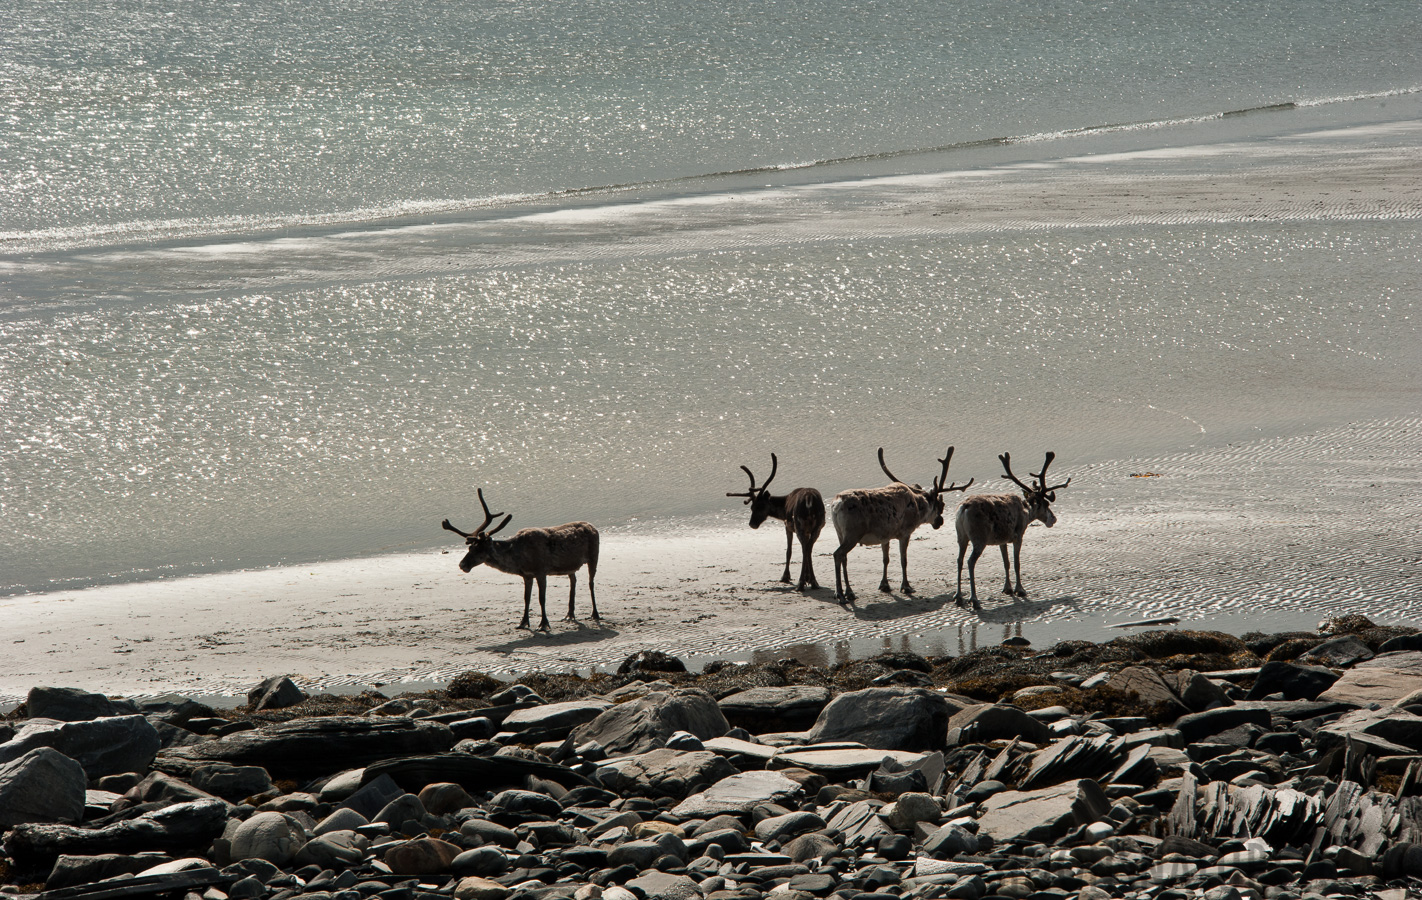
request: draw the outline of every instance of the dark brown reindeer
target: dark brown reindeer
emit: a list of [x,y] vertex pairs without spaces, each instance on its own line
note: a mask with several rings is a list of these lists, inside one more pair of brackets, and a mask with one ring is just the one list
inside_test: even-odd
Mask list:
[[839,538],[839,545],[835,552],[836,598],[850,603],[855,599],[847,574],[847,554],[856,545],[870,546],[881,545],[883,553],[883,576],[879,589],[884,592],[891,592],[887,575],[889,563],[889,542],[895,538],[899,541],[902,575],[901,592],[912,595],[913,590],[907,578],[907,545],[914,531],[922,524],[931,524],[935,530],[943,525],[944,492],[965,490],[974,480],[960,486],[947,484],[947,475],[954,448],[949,447],[945,458],[938,460],[943,469],[930,490],[905,484],[889,471],[884,461],[883,449],[879,447],[878,456],[881,467],[894,483],[882,488],[843,491],[834,497],[830,508],[831,518]]
[[532,586],[537,581],[541,614],[540,631],[549,631],[549,623],[546,610],[546,589],[548,575],[566,575],[571,579],[567,620],[573,620],[577,570],[586,564],[588,568],[588,590],[592,605],[592,619],[600,621],[595,598],[594,581],[598,560],[600,536],[596,528],[587,522],[574,522],[550,528],[525,528],[503,541],[494,541],[492,537],[510,523],[510,513],[491,531],[484,531],[499,514],[491,513],[479,488],[478,496],[486,518],[474,532],[465,532],[455,528],[446,518],[441,526],[466,538],[468,552],[458,565],[465,574],[477,565],[486,564],[499,571],[520,576],[524,579],[524,615],[517,628],[528,629]]
[[802,563],[797,589],[802,592],[810,588],[820,588],[812,568],[812,549],[826,521],[825,506],[820,492],[812,488],[798,488],[783,496],[771,496],[767,490],[778,469],[778,459],[772,452],[772,471],[764,483],[757,487],[754,474],[744,464],[740,467],[750,478],[749,492],[727,493],[726,497],[744,497],[746,505],[751,507],[750,527],[757,530],[768,517],[784,521],[787,541],[785,568],[780,580],[787,584],[791,582],[790,565],[794,538],[798,536],[802,550]]
[[[1055,491],[1067,487],[1071,479],[1057,485],[1047,486],[1046,473],[1056,454],[1048,451],[1040,473],[1029,473],[1035,481],[1034,485],[1026,485],[1014,475],[1010,467],[1010,454],[1004,453],[998,456],[1005,470],[1003,478],[1011,480],[1022,489],[1023,494],[983,494],[966,497],[960,505],[955,522],[959,547],[956,601],[963,606],[961,584],[964,557],[969,543],[974,547],[968,562],[972,606],[981,610],[975,587],[975,565],[987,546],[1000,545],[1006,576],[1004,593],[1025,598],[1026,593],[1021,584],[1020,567],[1020,550],[1026,529],[1034,521],[1041,521],[1048,529],[1057,522],[1050,505],[1055,501]],[[1013,567],[1009,567],[1007,544],[1013,545]],[[1012,588],[1014,567],[1016,574],[1016,589]]]

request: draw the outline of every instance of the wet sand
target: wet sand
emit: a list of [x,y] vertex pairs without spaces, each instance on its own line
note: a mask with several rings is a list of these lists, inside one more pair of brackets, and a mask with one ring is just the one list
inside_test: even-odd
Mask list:
[[[1030,529],[1022,551],[1027,600],[1004,597],[1000,557],[990,550],[979,563],[980,615],[953,603],[956,545],[951,522],[938,532],[922,528],[910,547],[909,572],[917,596],[883,595],[876,590],[881,563],[878,548],[857,548],[849,557],[858,603],[843,608],[833,600],[832,528],[821,538],[813,561],[822,589],[803,595],[780,583],[784,531],[773,522],[754,532],[745,526],[741,506],[713,520],[605,534],[597,583],[601,624],[591,621],[585,578],[579,578],[578,622],[566,622],[567,580],[550,579],[549,635],[517,630],[523,589],[516,579],[482,568],[465,577],[457,569],[459,549],[0,599],[9,644],[0,678],[0,700],[13,704],[37,683],[75,686],[117,694],[242,694],[264,676],[289,673],[312,689],[380,685],[391,695],[474,669],[501,674],[614,666],[639,648],[666,649],[697,665],[713,659],[796,652],[829,660],[890,645],[948,654],[1021,632],[1041,648],[1063,638],[1106,639],[1113,623],[1173,616],[1185,627],[1278,631],[1312,628],[1326,616],[1360,612],[1380,624],[1422,622],[1422,557],[1416,540],[1422,507],[1422,417],[1407,417],[1153,458],[1123,459],[1072,472],[1072,485],[1058,494],[1058,527]],[[898,583],[895,549],[890,582]]]

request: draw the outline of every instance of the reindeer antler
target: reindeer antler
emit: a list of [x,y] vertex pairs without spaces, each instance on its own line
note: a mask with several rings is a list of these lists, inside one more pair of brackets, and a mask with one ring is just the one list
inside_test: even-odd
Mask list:
[[[448,519],[443,520],[442,527],[466,538],[477,536],[484,534],[487,527],[493,520],[504,513],[491,513],[480,488],[477,493],[484,513],[484,519],[480,526],[472,532],[465,532],[453,526]],[[508,524],[513,515],[508,514],[503,521],[492,532],[486,532],[490,535],[496,533]]]
[[1046,474],[1048,469],[1055,457],[1055,453],[1051,451],[1047,451],[1042,470],[1038,473],[1032,473],[1032,477],[1037,479],[1042,493],[1049,493],[1065,487],[1069,485],[1071,478],[1069,477],[1066,482],[1048,487],[1046,484]]
[[1024,483],[1019,479],[1013,473],[1010,467],[1010,453],[1006,452],[998,456],[1005,470],[1005,474],[1001,476],[1012,481],[1025,491],[1034,491],[1035,489]]
[[878,459],[883,470],[890,479],[891,481],[902,484],[903,482],[899,479],[888,469],[884,459],[884,451],[881,446],[878,450]]
[[933,491],[935,495],[951,491],[964,491],[973,483],[974,479],[970,478],[969,482],[959,486],[955,483],[945,487],[949,467],[955,448],[950,445],[944,458],[938,460],[942,467],[941,475],[933,481]]
[[737,493],[727,492],[726,497],[745,497],[748,505],[756,494],[766,489],[775,476],[778,469],[778,458],[772,452],[772,470],[768,479],[757,488],[754,473],[745,464],[739,467],[748,475],[750,482],[750,486],[748,492]]

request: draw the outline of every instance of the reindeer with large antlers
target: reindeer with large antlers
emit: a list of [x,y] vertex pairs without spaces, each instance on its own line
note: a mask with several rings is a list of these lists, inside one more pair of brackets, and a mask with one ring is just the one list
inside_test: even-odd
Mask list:
[[[492,537],[510,523],[512,514],[491,513],[480,488],[478,494],[485,518],[482,524],[473,532],[460,531],[445,518],[441,526],[467,539],[468,552],[458,565],[465,574],[477,565],[486,564],[499,571],[520,576],[524,579],[524,615],[517,628],[529,629],[532,584],[537,581],[541,614],[540,631],[548,631],[550,626],[546,610],[547,576],[566,575],[571,579],[567,620],[575,620],[574,605],[577,571],[585,564],[588,568],[588,590],[592,605],[592,619],[600,621],[595,598],[594,581],[598,560],[600,536],[596,528],[587,522],[574,522],[550,528],[525,528],[503,541],[494,541]],[[505,518],[491,531],[485,530],[500,514]]]
[[772,469],[769,477],[757,488],[754,473],[746,466],[739,467],[750,477],[749,492],[727,493],[726,497],[744,497],[746,505],[751,507],[750,527],[757,530],[768,517],[784,521],[787,541],[785,568],[780,580],[787,584],[791,582],[790,567],[794,537],[798,537],[802,548],[802,563],[797,589],[802,592],[810,588],[819,588],[812,566],[812,549],[825,523],[826,515],[824,503],[820,492],[812,488],[798,488],[783,496],[771,496],[767,490],[778,469],[778,458],[772,452]]
[[[1025,598],[1026,593],[1021,584],[1020,567],[1020,550],[1026,529],[1034,521],[1041,521],[1048,529],[1056,523],[1056,517],[1051,508],[1057,490],[1067,487],[1071,479],[1057,485],[1047,486],[1046,473],[1056,454],[1048,451],[1040,473],[1028,473],[1036,482],[1032,485],[1025,484],[1013,474],[1010,465],[1010,454],[1005,452],[999,456],[1005,472],[1002,477],[1012,481],[1022,489],[1022,495],[1008,493],[975,495],[965,498],[960,505],[955,522],[959,548],[956,602],[963,606],[961,583],[964,558],[969,542],[974,546],[968,562],[972,606],[981,610],[975,587],[975,565],[987,546],[1000,545],[1006,576],[1004,593]],[[1013,567],[1009,567],[1007,544],[1013,545]],[[1016,589],[1013,585],[1014,566],[1016,574]]]
[[930,490],[905,484],[889,471],[884,461],[883,447],[878,450],[880,466],[893,483],[883,488],[844,491],[834,497],[829,511],[840,542],[835,552],[836,599],[851,603],[855,598],[847,576],[847,554],[856,545],[870,546],[881,545],[883,554],[883,576],[879,589],[884,592],[892,591],[887,576],[889,561],[889,542],[895,538],[899,541],[902,575],[901,592],[910,595],[914,592],[907,578],[907,545],[914,531],[921,525],[930,523],[935,530],[943,525],[944,492],[966,490],[973,480],[961,486],[947,483],[948,471],[954,448],[950,446],[944,459],[940,459],[941,472]]

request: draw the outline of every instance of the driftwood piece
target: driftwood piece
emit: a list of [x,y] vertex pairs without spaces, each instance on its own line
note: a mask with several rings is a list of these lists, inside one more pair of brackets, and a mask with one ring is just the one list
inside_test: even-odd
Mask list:
[[37,894],[37,900],[116,900],[120,898],[144,896],[213,885],[233,881],[232,877],[222,875],[218,868],[207,867],[174,873],[140,876],[57,889]]

